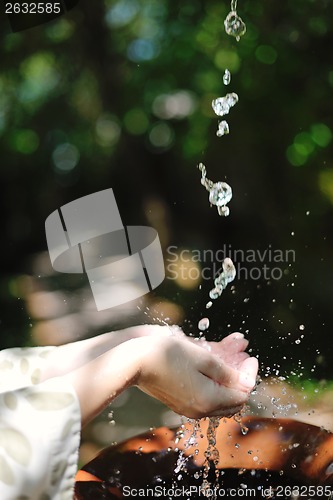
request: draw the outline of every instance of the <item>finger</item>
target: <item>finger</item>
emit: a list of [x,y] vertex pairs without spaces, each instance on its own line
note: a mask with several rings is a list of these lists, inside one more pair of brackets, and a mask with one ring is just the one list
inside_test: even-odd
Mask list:
[[250,357],[248,353],[242,351],[231,356],[227,356],[224,360],[225,363],[234,368],[238,370],[239,370],[243,362],[249,357]]
[[227,364],[238,368],[239,363],[245,360],[250,355],[241,349],[240,351],[232,352],[228,352],[224,351],[221,353],[217,353],[213,351],[212,351],[215,356],[216,356]]
[[239,391],[239,383],[240,371],[237,370],[224,362],[215,356],[210,356],[205,359],[201,359],[200,365],[198,368],[200,373],[214,381],[217,384],[216,387],[222,386],[224,388],[228,387]]
[[246,339],[245,339],[243,334],[238,332],[236,333],[230,334],[230,335],[224,338],[221,342],[222,347],[230,352],[237,352],[241,350],[245,350],[249,343],[250,342]]
[[258,359],[248,357],[240,364],[239,369],[236,369],[219,360],[214,356],[204,358],[202,357],[200,362],[199,371],[203,374],[215,381],[222,386],[245,392],[249,392],[255,386],[257,370],[258,370]]
[[232,341],[244,338],[244,335],[242,333],[238,332],[235,332],[230,334],[226,337],[225,337],[220,341],[223,343],[225,343],[232,342]]
[[232,334],[224,339],[218,343],[210,343],[211,348],[212,352],[217,355],[223,359],[227,359],[227,356],[231,356],[235,353],[243,351],[247,348],[249,342],[244,337],[242,334]]
[[249,394],[248,392],[237,390],[223,386],[201,374],[196,381],[196,388],[194,404],[192,407],[203,416],[222,416],[234,412],[229,410],[237,407],[236,411],[247,401]]

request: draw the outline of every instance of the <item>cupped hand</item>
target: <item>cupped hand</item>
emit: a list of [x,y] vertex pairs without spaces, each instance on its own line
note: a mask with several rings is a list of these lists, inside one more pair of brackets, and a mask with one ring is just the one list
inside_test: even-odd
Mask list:
[[248,343],[241,334],[231,334],[220,342],[197,342],[189,339],[180,332],[173,335],[166,335],[164,330],[163,334],[151,335],[140,339],[144,346],[140,370],[136,382],[140,389],[163,402],[176,412],[191,418],[200,418],[206,416],[229,416],[239,411],[248,398],[255,384],[258,367],[258,360],[249,356],[244,350]]

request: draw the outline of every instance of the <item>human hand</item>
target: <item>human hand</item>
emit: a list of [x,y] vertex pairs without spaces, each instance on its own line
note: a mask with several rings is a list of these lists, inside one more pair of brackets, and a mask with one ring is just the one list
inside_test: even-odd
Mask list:
[[183,335],[151,336],[140,340],[145,344],[139,372],[136,382],[140,389],[163,402],[176,412],[191,418],[200,418],[206,416],[229,416],[239,411],[247,400],[250,392],[254,388],[258,366],[257,358],[251,358],[244,351],[248,343],[241,334],[233,334],[219,342],[192,341]]
[[[225,363],[230,366],[238,370],[245,371],[243,366],[242,370],[242,364],[245,360],[249,358],[249,354],[245,352],[245,350],[250,342],[245,339],[242,333],[235,332],[229,335],[220,341],[218,342],[208,342],[203,339],[191,339],[196,342],[203,347],[204,347],[217,356]],[[252,374],[256,377],[257,369],[255,373]],[[254,363],[252,360],[250,364]]]

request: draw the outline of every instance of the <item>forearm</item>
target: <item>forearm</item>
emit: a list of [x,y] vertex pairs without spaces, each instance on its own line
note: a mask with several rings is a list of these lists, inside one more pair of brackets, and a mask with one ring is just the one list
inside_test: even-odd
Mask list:
[[46,365],[42,372],[41,381],[54,377],[61,376],[79,368],[92,361],[113,348],[129,340],[147,335],[147,329],[157,328],[155,326],[147,325],[141,325],[122,330],[105,333],[92,338],[70,343],[56,348],[48,356]]
[[141,361],[142,349],[138,343],[139,339],[133,339],[114,348],[101,355],[83,366],[72,371],[62,377],[65,381],[73,386],[77,394],[80,403],[82,420],[82,424],[84,425],[95,416],[124,390],[128,387],[135,384],[141,368]]

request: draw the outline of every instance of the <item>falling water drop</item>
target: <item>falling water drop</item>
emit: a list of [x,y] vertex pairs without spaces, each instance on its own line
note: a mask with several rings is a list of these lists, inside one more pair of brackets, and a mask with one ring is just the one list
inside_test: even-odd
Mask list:
[[221,136],[229,134],[229,126],[227,122],[223,120],[224,121],[219,122],[218,129],[216,133],[216,135],[219,137],[223,137]]
[[231,79],[231,74],[229,70],[227,69],[226,68],[223,76],[223,81],[224,85],[228,85],[230,83]]
[[230,186],[226,183],[221,181],[214,183],[207,178],[206,167],[201,163],[197,166],[201,172],[201,183],[206,189],[209,193],[209,200],[211,204],[217,206],[219,216],[228,216],[230,212],[228,207],[225,206],[229,203],[232,198],[232,190]]
[[222,265],[223,271],[228,284],[229,283],[233,281],[236,275],[236,270],[234,265],[231,259],[229,258],[225,258]]
[[230,201],[232,197],[232,190],[230,186],[226,183],[224,182],[218,182],[216,183],[215,183],[210,191],[209,196],[209,200],[212,205],[221,206],[223,206],[230,202]]
[[220,97],[212,101],[212,107],[215,113],[219,116],[223,116],[229,113],[231,107],[235,106],[239,99],[237,94],[233,92],[232,93],[228,93],[225,97]]
[[208,329],[210,323],[208,318],[206,317],[204,318],[203,318],[198,322],[198,326],[199,330],[204,331]]
[[239,41],[241,36],[245,34],[246,30],[246,26],[242,19],[238,15],[236,11],[231,11],[227,16],[224,22],[225,30],[228,35],[235,37],[237,41]]
[[234,264],[230,258],[225,258],[222,265],[222,272],[215,278],[214,283],[215,287],[209,291],[209,296],[212,300],[216,300],[219,296],[220,297],[223,291],[227,286],[230,282],[234,280],[236,275],[236,270]]
[[229,216],[230,212],[230,211],[229,207],[225,206],[219,206],[217,207],[218,213],[221,216],[225,216],[223,217]]
[[215,288],[213,288],[209,293],[209,297],[214,300],[218,298],[219,297],[221,293],[219,293],[219,291]]
[[237,12],[237,0],[231,0],[231,10],[227,16],[224,22],[225,30],[227,34],[235,37],[238,42],[241,36],[245,35],[246,29],[246,25],[238,15]]

